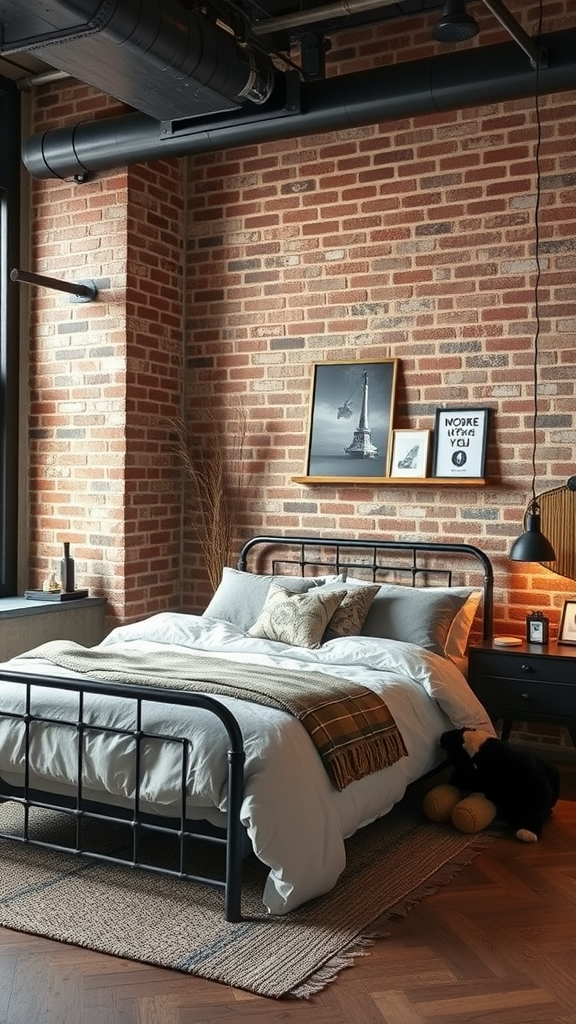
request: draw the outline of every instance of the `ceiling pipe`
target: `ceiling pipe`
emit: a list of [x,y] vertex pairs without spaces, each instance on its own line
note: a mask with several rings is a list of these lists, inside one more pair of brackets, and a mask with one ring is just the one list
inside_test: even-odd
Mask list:
[[18,89],[22,91],[30,91],[34,88],[48,84],[52,84],[58,81],[65,80],[70,80],[72,76],[66,72],[55,70],[33,75],[31,75],[18,79],[17,84]]
[[[63,127],[30,137],[23,145],[23,162],[31,174],[39,178],[74,178],[82,182],[88,174],[139,162],[188,155],[287,138],[521,98],[534,95],[537,74],[515,43],[504,43],[441,55],[301,85],[300,110],[290,116],[285,109],[270,111],[269,107],[231,119],[195,119],[184,127],[176,121],[168,132],[163,124],[143,114],[133,114]],[[540,95],[576,88],[576,28],[540,37],[548,56],[548,66],[538,70],[538,86]]]
[[[254,37],[267,36],[276,32],[301,28],[308,25],[336,18],[342,18],[396,4],[396,0],[333,0],[333,2],[317,7],[305,8],[283,15],[263,17],[254,22],[250,30]],[[484,5],[494,16],[508,33],[528,55],[535,67],[537,59],[537,47],[502,2],[502,0],[483,0]],[[455,32],[451,35],[447,32],[444,38],[435,34],[437,27],[433,31],[433,36],[443,42],[456,42],[470,38],[477,34],[478,26],[472,17],[466,14],[466,3],[461,1],[460,5],[465,24],[459,35]]]
[[394,6],[398,0],[334,0],[334,2],[313,8],[299,10],[288,14],[261,18],[252,25],[251,32],[256,37],[269,35],[279,31],[284,31],[328,20],[332,18],[345,17],[356,14],[370,11],[387,6]]

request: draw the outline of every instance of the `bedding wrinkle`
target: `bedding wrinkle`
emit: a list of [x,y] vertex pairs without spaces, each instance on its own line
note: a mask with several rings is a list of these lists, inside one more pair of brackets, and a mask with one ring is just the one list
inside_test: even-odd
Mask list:
[[307,731],[335,788],[340,790],[352,782],[388,766],[407,754],[402,736],[382,696],[367,687],[328,674],[310,672],[296,678],[293,671],[252,664],[241,664],[226,660],[173,651],[143,653],[134,651],[129,645],[118,644],[111,650],[88,649],[74,642],[57,640],[46,643],[26,654],[27,659],[38,658],[98,680],[164,687],[214,695],[229,696],[284,710],[298,719]]

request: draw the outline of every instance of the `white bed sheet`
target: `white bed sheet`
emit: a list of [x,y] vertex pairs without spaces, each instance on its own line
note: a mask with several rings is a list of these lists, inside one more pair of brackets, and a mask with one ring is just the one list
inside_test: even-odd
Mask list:
[[[334,789],[302,724],[284,712],[235,699],[217,698],[233,711],[242,731],[246,754],[244,795],[241,815],[256,854],[270,868],[262,899],[270,913],[283,914],[334,887],[345,865],[345,838],[386,812],[403,796],[406,786],[440,762],[439,737],[446,728],[468,726],[494,731],[487,715],[454,663],[409,644],[366,637],[338,638],[315,651],[248,637],[230,624],[200,616],[162,612],[146,620],[117,628],[98,646],[105,649],[118,644],[133,650],[191,649],[203,655],[294,668],[296,672],[321,671],[355,680],[382,694],[402,734],[409,755],[392,766],[350,785],[340,792]],[[145,703],[144,728],[189,738],[192,752],[187,778],[189,814],[221,823],[226,809],[227,741],[223,725],[207,711]],[[131,739],[93,735],[87,742],[83,781],[85,797],[127,802],[135,789]],[[76,774],[75,729],[60,725],[43,734],[36,730],[31,750],[32,784],[63,793]],[[172,748],[160,748],[159,741],[149,741],[142,788],[143,807],[170,815],[178,804],[179,760]],[[0,775],[13,785],[22,780],[23,730],[7,719],[0,719]],[[90,696],[85,707],[91,720],[132,726],[134,702]],[[34,687],[34,699],[56,717],[64,718],[74,699],[63,691],[46,691]],[[74,673],[23,655],[0,667],[29,673],[73,677]],[[0,681],[0,711],[21,704],[21,686]]]

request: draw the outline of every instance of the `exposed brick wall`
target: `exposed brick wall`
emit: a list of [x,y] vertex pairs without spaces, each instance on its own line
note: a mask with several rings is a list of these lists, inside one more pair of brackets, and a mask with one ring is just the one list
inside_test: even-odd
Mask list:
[[165,161],[130,169],[128,202],[126,308],[128,341],[126,367],[126,457],[124,489],[124,566],[119,580],[130,618],[139,618],[163,608],[179,606],[182,581],[182,499],[180,477],[167,443],[169,421],[180,414],[183,382],[183,321],[184,317],[182,163]]
[[[38,273],[68,281],[95,279],[100,292],[94,303],[71,303],[63,293],[44,289],[30,292],[32,323],[30,351],[30,584],[39,586],[49,570],[58,566],[63,540],[69,540],[76,563],[76,583],[109,600],[109,624],[140,617],[163,606],[179,606],[181,585],[181,485],[167,442],[167,427],[158,425],[180,413],[182,385],[183,255],[181,165],[175,161],[119,170],[84,183],[34,181],[32,188],[32,268]],[[37,131],[63,121],[107,113],[111,102],[74,83],[40,91],[35,106]]]
[[[61,298],[37,297],[33,336],[34,352],[32,570],[40,576],[64,535],[73,541],[83,580],[110,599],[118,617],[131,618],[162,607],[202,608],[208,593],[197,543],[186,530],[181,554],[179,475],[170,451],[165,419],[178,412],[183,382],[189,403],[219,409],[226,422],[230,395],[248,410],[246,500],[236,508],[238,543],[254,532],[279,531],[464,541],[480,545],[493,558],[496,574],[496,626],[499,631],[521,631],[526,613],[537,606],[549,614],[555,631],[563,601],[576,585],[541,568],[511,563],[506,554],[520,527],[531,484],[532,360],[535,330],[535,103],[529,99],[253,146],[103,175],[81,186],[58,182],[35,183],[34,238],[37,271],[109,279],[112,288],[93,305],[66,307]],[[291,479],[304,473],[312,363],[385,357],[401,361],[394,426],[431,428],[438,405],[490,407],[487,485],[475,488],[327,484],[306,486]],[[565,94],[541,96],[540,348],[537,491],[563,484],[575,470],[576,267],[576,99]],[[328,56],[328,73],[423,57],[434,50],[428,16],[411,33],[366,29],[346,39]],[[107,115],[110,103],[79,86],[50,87],[37,95],[37,126]],[[544,32],[575,25],[575,3],[545,2]],[[483,5],[474,6],[484,44],[507,38]],[[531,35],[535,32],[538,11],[517,2],[508,5]],[[85,439],[65,433],[84,425]]]

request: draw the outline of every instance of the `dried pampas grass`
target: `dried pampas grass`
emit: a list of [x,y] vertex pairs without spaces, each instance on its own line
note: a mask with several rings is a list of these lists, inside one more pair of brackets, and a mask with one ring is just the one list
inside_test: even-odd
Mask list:
[[233,565],[236,548],[236,526],[238,511],[244,507],[248,482],[245,466],[245,449],[247,425],[247,413],[243,406],[235,404],[216,408],[202,408],[202,421],[196,413],[184,419],[169,421],[176,438],[173,448],[183,469],[189,488],[189,498],[185,510],[186,518],[201,546],[209,581],[214,591],[221,580],[223,567]]

